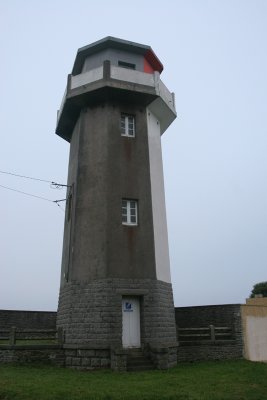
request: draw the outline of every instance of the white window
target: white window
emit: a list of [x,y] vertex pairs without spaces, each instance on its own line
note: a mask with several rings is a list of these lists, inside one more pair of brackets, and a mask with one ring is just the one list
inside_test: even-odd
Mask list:
[[135,136],[135,119],[133,115],[121,114],[121,134],[122,136],[133,137]]
[[136,200],[132,200],[122,199],[122,224],[127,225],[137,225],[138,223],[137,206],[137,202]]

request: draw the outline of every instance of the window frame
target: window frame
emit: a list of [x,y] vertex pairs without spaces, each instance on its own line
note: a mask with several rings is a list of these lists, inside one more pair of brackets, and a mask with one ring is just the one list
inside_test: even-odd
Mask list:
[[[135,138],[136,134],[136,128],[135,115],[131,114],[123,113],[121,113],[120,122],[120,128],[121,136],[131,138]],[[132,135],[130,132],[132,129]],[[132,128],[130,127],[132,124]],[[132,123],[131,121],[132,118]],[[124,123],[124,128],[123,126]]]
[[130,63],[125,61],[119,60],[118,61],[118,67],[127,69],[136,70],[136,64]]
[[[121,211],[122,225],[129,226],[138,226],[139,223],[138,218],[138,200],[134,199],[124,198],[122,198],[121,207]],[[135,219],[135,221],[132,221],[132,217],[136,218]],[[131,203],[134,203],[134,207],[133,208]],[[122,220],[125,219],[122,217],[126,217],[126,221]],[[126,206],[125,208],[124,202],[126,202]],[[134,213],[131,212],[134,210]],[[124,212],[126,209],[126,213]]]

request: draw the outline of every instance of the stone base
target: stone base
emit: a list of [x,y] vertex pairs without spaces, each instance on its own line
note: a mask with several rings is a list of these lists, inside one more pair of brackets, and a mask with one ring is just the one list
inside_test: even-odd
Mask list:
[[[104,368],[110,368],[115,371],[121,371],[119,372],[127,371],[127,357],[128,353],[127,349],[117,348],[117,347],[109,349],[91,348],[85,345],[84,346],[64,345],[65,361],[65,366],[71,368],[85,370],[90,370]],[[177,345],[172,347],[168,347],[164,346],[160,347],[154,347],[143,351],[147,358],[151,360],[156,369],[167,369],[176,365],[177,363]]]
[[[90,368],[94,367],[109,366],[116,370],[124,370],[125,356],[122,349],[122,296],[135,296],[140,298],[141,347],[145,350],[150,348],[154,350],[148,350],[157,368],[167,368],[176,364],[175,350],[176,336],[176,329],[172,289],[172,285],[161,281],[146,279],[138,280],[118,279],[102,279],[87,284],[67,283],[61,288],[60,293],[57,322],[57,328],[61,327],[64,332],[64,342],[66,346],[74,345],[76,349],[69,349],[70,353],[66,357],[66,366]],[[89,350],[94,353],[86,362],[86,354]],[[100,356],[103,351],[109,351],[109,355]],[[90,346],[86,350],[83,346]]]
[[87,369],[87,370],[103,368],[110,368],[110,350],[106,348],[100,349],[89,348],[88,346],[81,346],[75,347],[77,346],[68,345],[70,346],[64,346],[65,354],[65,367],[71,367],[77,369]]
[[177,365],[177,351],[178,343],[173,343],[172,345],[168,346],[155,346],[150,348],[150,357],[154,364],[157,369],[167,369],[173,367]]

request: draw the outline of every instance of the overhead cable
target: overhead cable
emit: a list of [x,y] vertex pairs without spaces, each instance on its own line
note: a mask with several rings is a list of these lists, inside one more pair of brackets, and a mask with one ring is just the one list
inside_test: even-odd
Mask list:
[[27,176],[13,173],[8,171],[4,171],[0,170],[0,173],[17,177],[27,179],[36,180],[34,181],[39,181],[47,183],[49,183],[57,188],[64,187],[70,187],[69,185],[61,184],[57,183],[53,181],[46,180],[38,178],[32,177]]
[[5,186],[0,184],[0,188],[1,187],[5,189],[9,190],[32,197],[44,200],[45,201],[51,202],[56,204],[63,210],[58,203],[64,201],[68,200],[67,199],[53,200],[43,197],[35,195],[22,191],[12,188]]
[[48,183],[53,183],[50,181],[38,178],[31,177],[17,174],[5,171],[0,171],[0,173],[14,176],[22,178],[29,179],[33,180],[40,181]]
[[0,185],[0,187],[5,188],[5,189],[20,193],[26,195],[37,198],[47,201],[52,202],[54,202],[50,199],[49,199],[39,196],[28,193],[12,188],[6,186]]

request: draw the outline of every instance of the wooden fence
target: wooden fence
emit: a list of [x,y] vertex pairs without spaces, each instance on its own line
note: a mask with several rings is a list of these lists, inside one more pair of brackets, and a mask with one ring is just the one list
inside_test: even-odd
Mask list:
[[180,345],[185,344],[189,342],[211,342],[232,340],[234,339],[233,330],[229,327],[215,327],[213,324],[208,327],[192,328],[181,328],[177,327],[178,340]]
[[[213,324],[208,327],[186,328],[181,328],[177,327],[177,331],[178,339],[180,345],[201,342],[199,343],[208,342],[228,341],[234,339],[233,329],[229,327],[215,327]],[[54,341],[59,344],[63,344],[64,340],[63,330],[59,327],[58,330],[20,330],[13,326],[10,330],[0,330],[0,345],[2,341],[8,341],[9,345],[16,345],[17,341],[25,340],[34,342],[35,341]]]
[[61,344],[64,342],[63,337],[63,332],[61,328],[58,328],[58,330],[31,330],[27,329],[23,330],[20,330],[13,326],[10,330],[0,330],[0,345],[2,341],[8,341],[9,345],[16,345],[17,340],[30,341],[34,344],[34,341],[54,341],[59,344]]

